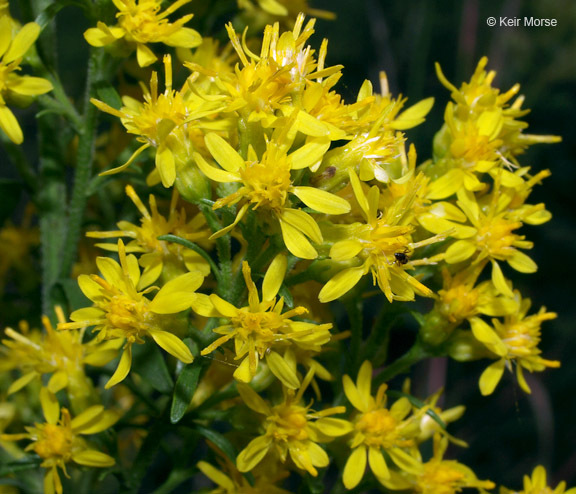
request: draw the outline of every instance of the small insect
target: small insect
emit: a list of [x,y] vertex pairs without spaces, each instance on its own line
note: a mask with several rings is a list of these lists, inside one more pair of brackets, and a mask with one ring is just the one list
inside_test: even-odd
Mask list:
[[403,265],[407,264],[409,261],[408,251],[406,248],[406,250],[402,252],[398,252],[394,253],[394,257],[397,263]]

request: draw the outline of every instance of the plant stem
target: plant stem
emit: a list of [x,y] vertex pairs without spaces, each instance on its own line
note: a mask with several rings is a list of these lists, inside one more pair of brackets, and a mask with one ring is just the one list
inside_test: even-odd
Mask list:
[[418,341],[417,341],[408,352],[395,361],[374,378],[374,383],[377,385],[387,382],[396,376],[403,373],[407,372],[409,368],[418,362],[430,356],[430,354],[422,347]]
[[97,108],[88,101],[94,92],[104,54],[104,50],[91,48],[91,52],[89,60],[84,105],[83,126],[78,145],[77,160],[72,195],[69,206],[68,226],[63,247],[62,262],[60,268],[60,277],[68,277],[75,262],[87,198],[86,192],[92,175],[92,168],[94,152],[94,144],[98,113]]

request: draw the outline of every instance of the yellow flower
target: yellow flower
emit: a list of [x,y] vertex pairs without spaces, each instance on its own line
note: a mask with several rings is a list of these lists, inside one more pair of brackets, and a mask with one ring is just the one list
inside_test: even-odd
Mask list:
[[[63,389],[67,388],[72,404],[80,409],[94,397],[90,395],[93,390],[91,382],[84,373],[84,364],[99,366],[105,365],[115,357],[122,340],[116,340],[101,344],[94,341],[86,344],[82,343],[84,331],[56,332],[47,317],[43,315],[42,320],[46,333],[35,330],[30,332],[26,323],[21,324],[21,331],[17,332],[10,328],[5,329],[5,334],[12,339],[1,340],[4,347],[0,347],[0,352],[5,355],[0,368],[7,369],[20,369],[24,374],[12,383],[8,390],[8,394],[15,393],[36,379],[40,379],[44,374],[52,374],[47,385],[50,392],[54,394]],[[61,323],[65,321],[63,312],[57,307],[56,312]]]
[[[198,253],[177,244],[160,240],[156,237],[168,234],[172,234],[195,243],[206,241],[211,233],[206,227],[204,218],[200,213],[187,221],[186,209],[177,210],[178,194],[176,189],[173,190],[168,217],[159,214],[156,198],[151,194],[149,200],[150,212],[142,202],[131,185],[126,185],[126,193],[136,206],[142,215],[141,226],[125,221],[119,221],[118,226],[119,230],[104,232],[88,232],[86,237],[106,239],[125,236],[134,239],[126,244],[126,252],[133,253],[141,253],[139,264],[144,268],[137,288],[148,286],[156,281],[163,272],[165,265],[172,267],[181,272],[184,267],[189,271],[199,271],[204,277],[210,273],[210,267],[206,260]],[[117,252],[117,243],[104,243],[95,245],[106,250]]]
[[484,371],[479,382],[480,389],[483,395],[488,395],[492,393],[502,377],[505,367],[512,371],[512,365],[516,364],[516,375],[520,386],[526,393],[530,393],[530,389],[523,375],[523,368],[529,372],[542,371],[548,367],[556,368],[560,366],[560,362],[543,359],[540,355],[542,351],[538,348],[541,338],[541,325],[544,321],[555,319],[557,315],[548,311],[543,307],[535,314],[527,316],[532,302],[528,299],[522,299],[519,292],[515,291],[517,302],[519,308],[517,312],[506,316],[502,322],[496,319],[492,319],[492,327],[478,317],[470,319],[471,328],[476,339],[482,343],[492,352],[497,355],[499,359]]
[[32,22],[21,27],[17,33],[13,33],[12,24],[13,22],[9,15],[2,14],[0,18],[0,128],[14,144],[20,144],[24,141],[22,131],[13,113],[7,106],[7,102],[10,98],[17,99],[27,102],[31,97],[47,93],[53,89],[52,84],[44,78],[17,75],[24,56],[39,36],[41,28],[38,24]]
[[484,494],[485,489],[491,489],[495,487],[493,482],[486,480],[479,480],[470,468],[454,460],[447,460],[443,458],[448,445],[448,439],[437,434],[434,438],[434,449],[433,456],[428,462],[423,463],[421,473],[415,476],[407,475],[403,472],[392,476],[389,480],[384,482],[385,486],[393,490],[406,490],[410,488],[410,492],[426,494],[454,494],[462,492],[462,489],[474,489]]
[[300,201],[312,209],[321,213],[337,215],[349,212],[351,207],[347,201],[330,193],[308,186],[293,186],[291,171],[304,169],[313,165],[321,159],[330,144],[324,140],[308,142],[291,153],[286,154],[291,142],[286,138],[292,124],[290,122],[267,143],[263,157],[259,160],[253,148],[249,148],[247,161],[225,140],[213,132],[206,136],[205,142],[208,149],[222,169],[211,166],[199,153],[194,153],[195,160],[200,169],[207,177],[216,182],[241,184],[238,190],[216,201],[213,207],[215,209],[230,205],[238,204],[239,208],[234,222],[216,233],[213,237],[218,237],[232,230],[251,208],[257,210],[267,223],[279,224],[286,247],[295,256],[306,259],[315,259],[318,253],[309,240],[318,244],[322,243],[323,239],[320,229],[314,219],[304,211],[291,207]]
[[0,436],[3,440],[15,440],[27,439],[33,441],[25,450],[35,452],[42,460],[41,466],[48,469],[44,479],[44,493],[49,494],[55,493],[62,494],[62,486],[58,471],[60,467],[67,477],[66,464],[72,462],[83,466],[103,468],[110,467],[115,464],[115,460],[108,455],[89,447],[81,435],[89,435],[101,432],[112,426],[119,418],[116,412],[106,410],[100,405],[90,407],[72,419],[69,412],[65,407],[61,409],[57,400],[46,388],[42,388],[40,397],[43,411],[46,422],[26,428],[28,432],[20,434],[4,434]]
[[239,472],[235,465],[226,458],[219,462],[221,465],[221,470],[204,461],[200,461],[197,465],[199,470],[208,478],[218,485],[218,487],[209,491],[209,494],[291,494],[290,492],[275,485],[276,483],[289,475],[289,473],[285,471],[276,472],[275,465],[270,462],[262,462],[251,471],[255,481],[251,484],[244,475]]
[[547,477],[545,468],[539,464],[534,470],[531,477],[527,475],[524,476],[523,483],[523,490],[517,491],[510,490],[503,487],[500,488],[500,494],[576,494],[576,488],[573,488],[566,490],[566,482],[562,481],[554,489],[548,486],[547,481]]
[[530,222],[532,217],[539,217],[544,209],[544,203],[523,208],[509,209],[511,197],[502,192],[497,183],[492,192],[478,201],[473,193],[464,189],[458,191],[458,205],[466,215],[473,228],[463,234],[447,249],[445,259],[447,263],[454,264],[473,259],[473,263],[481,263],[485,260],[490,260],[492,264],[492,280],[496,288],[502,293],[511,296],[512,292],[505,280],[501,269],[497,261],[505,261],[514,269],[522,273],[532,273],[537,270],[537,266],[533,260],[518,249],[529,249],[533,246],[532,242],[525,240],[524,236],[518,235],[514,231],[522,227],[524,221]]
[[346,489],[353,489],[359,484],[365,472],[367,462],[379,482],[390,478],[389,466],[383,454],[385,452],[388,458],[402,470],[416,475],[420,474],[422,468],[417,456],[416,441],[420,433],[421,418],[426,411],[426,406],[408,417],[413,410],[408,398],[401,398],[394,403],[390,409],[386,408],[386,396],[387,384],[381,384],[375,398],[371,395],[372,365],[366,360],[361,367],[355,385],[347,374],[343,378],[344,391],[348,399],[359,412],[353,420],[354,434],[350,444],[352,452],[346,463],[343,473],[343,481]]
[[168,22],[167,17],[182,6],[190,2],[192,0],[178,0],[174,2],[164,11],[160,12],[161,0],[113,0],[114,4],[118,10],[117,14],[118,24],[114,26],[108,26],[101,22],[97,22],[97,27],[88,29],[84,34],[86,41],[91,45],[97,47],[103,47],[122,39],[130,45],[136,45],[138,63],[142,68],[155,62],[157,58],[147,44],[152,43],[163,43],[169,46],[187,48],[193,48],[202,44],[202,39],[199,33],[192,29],[183,26],[193,17],[193,14],[188,14],[173,23]]
[[138,290],[141,273],[134,255],[127,256],[123,242],[118,239],[118,248],[120,264],[109,258],[97,257],[97,264],[104,277],[83,275],[79,276],[78,283],[83,293],[94,302],[94,307],[75,310],[70,317],[72,323],[59,324],[57,329],[73,329],[92,325],[98,333],[97,341],[121,338],[125,340],[124,349],[117,369],[105,387],[110,388],[124,379],[130,371],[132,356],[131,345],[144,343],[144,338],[150,337],[163,349],[184,363],[192,363],[193,357],[188,347],[175,335],[162,329],[166,323],[164,315],[177,313],[189,308],[199,295],[193,293],[203,282],[203,275],[197,271],[186,273],[167,282],[156,294],[152,301],[145,296],[157,287],[141,287],[142,291]]
[[345,261],[356,260],[359,265],[342,270],[326,283],[319,295],[319,300],[324,303],[337,299],[353,288],[365,274],[372,273],[374,283],[378,285],[389,301],[398,300],[406,301],[413,300],[416,292],[424,296],[432,296],[432,291],[405,271],[419,265],[431,264],[440,258],[413,260],[409,259],[415,249],[442,240],[443,236],[439,235],[417,242],[412,242],[412,234],[416,228],[410,224],[413,217],[412,207],[422,183],[421,177],[413,180],[410,190],[383,211],[379,212],[380,192],[377,186],[373,186],[367,196],[363,191],[361,183],[353,169],[348,170],[355,196],[366,222],[342,226],[342,236],[346,239],[335,242],[330,251],[330,258],[336,261]]
[[233,338],[236,360],[242,360],[234,375],[237,380],[246,383],[250,382],[257,372],[259,360],[264,358],[272,373],[287,387],[295,389],[300,385],[300,380],[291,365],[292,359],[287,359],[279,354],[276,350],[294,345],[303,349],[319,351],[322,345],[329,341],[331,324],[317,324],[291,320],[292,317],[304,314],[308,311],[303,307],[297,307],[282,314],[284,303],[283,297],[277,300],[276,296],[282,284],[286,270],[287,262],[285,255],[278,255],[271,264],[264,278],[262,289],[262,301],[258,295],[258,291],[251,277],[251,271],[247,262],[243,263],[242,270],[248,291],[249,306],[238,308],[214,294],[210,295],[210,301],[213,306],[212,316],[227,318],[229,323],[214,330],[213,332],[224,335],[202,350],[201,355],[207,355]]
[[498,317],[514,313],[518,310],[517,300],[507,294],[503,295],[496,288],[490,279],[475,285],[486,263],[474,264],[468,268],[458,272],[453,277],[447,269],[443,269],[443,288],[437,294],[434,309],[426,317],[426,322],[421,329],[421,334],[426,342],[435,345],[445,341],[455,329],[465,321],[479,315]]
[[314,476],[318,474],[316,467],[326,467],[329,463],[329,457],[319,443],[329,442],[334,438],[347,434],[352,429],[347,421],[329,416],[345,412],[345,407],[334,407],[317,412],[310,409],[311,405],[305,406],[301,404],[303,394],[313,376],[313,372],[309,372],[298,391],[284,388],[284,401],[272,407],[246,384],[238,384],[238,391],[247,406],[265,417],[263,425],[265,431],[264,434],[252,440],[237,457],[237,467],[240,472],[249,472],[270,454],[277,455],[281,462],[285,463],[289,455],[296,466]]
[[90,101],[101,110],[119,118],[129,134],[137,135],[137,141],[143,143],[132,155],[127,162],[116,168],[105,171],[102,175],[114,174],[124,170],[145,150],[150,147],[156,148],[155,162],[157,171],[164,187],[171,187],[176,179],[177,170],[182,167],[192,166],[189,162],[191,146],[186,137],[191,128],[201,124],[194,121],[216,110],[221,105],[217,102],[207,102],[192,93],[186,83],[180,92],[172,89],[172,65],[170,55],[164,56],[166,90],[158,95],[158,76],[156,72],[152,73],[149,90],[144,86],[144,104],[128,96],[121,98],[124,106],[118,110],[96,99]]

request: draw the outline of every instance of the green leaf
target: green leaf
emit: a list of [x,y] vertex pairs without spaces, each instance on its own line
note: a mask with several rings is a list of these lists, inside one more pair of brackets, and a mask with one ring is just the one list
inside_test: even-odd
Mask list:
[[197,358],[193,363],[185,367],[177,378],[176,385],[174,389],[173,398],[170,413],[170,419],[171,423],[175,424],[179,422],[185,414],[192,398],[196,390],[200,377],[202,371],[205,365],[203,359]]
[[52,2],[49,6],[40,13],[35,20],[36,23],[39,24],[41,28],[45,28],[62,8],[72,5],[85,9],[86,3],[78,0],[57,0]]
[[169,394],[174,387],[174,383],[166,364],[165,360],[157,345],[149,343],[142,345],[133,345],[133,368],[139,374],[156,390],[164,394]]
[[213,430],[199,425],[197,425],[196,429],[203,437],[211,442],[215,445],[235,464],[237,455],[235,450],[230,441],[221,434]]
[[20,461],[12,462],[4,464],[0,468],[0,477],[1,477],[20,471],[35,469],[39,468],[41,461],[40,457],[36,459],[27,459]]
[[96,94],[99,99],[113,108],[117,110],[120,110],[122,106],[122,101],[120,96],[116,90],[109,82],[105,81],[99,81],[95,86]]

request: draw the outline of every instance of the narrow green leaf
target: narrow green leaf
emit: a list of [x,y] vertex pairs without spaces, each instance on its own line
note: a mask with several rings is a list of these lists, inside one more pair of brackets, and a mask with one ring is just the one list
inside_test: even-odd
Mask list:
[[237,455],[235,450],[230,441],[221,434],[211,429],[198,425],[197,424],[196,429],[205,439],[210,441],[214,444],[235,464]]
[[164,394],[169,394],[174,387],[174,383],[166,364],[165,360],[157,345],[150,343],[142,345],[133,345],[133,369],[139,374],[156,390]]
[[196,390],[204,364],[203,359],[198,358],[192,363],[184,368],[178,377],[174,390],[172,403],[170,413],[170,419],[171,423],[175,424],[179,422],[185,414],[192,398]]
[[4,464],[0,468],[0,477],[8,475],[15,472],[29,470],[38,468],[41,462],[40,458],[36,459],[27,459],[20,461],[12,462]]
[[122,101],[120,96],[116,90],[109,82],[105,81],[99,81],[95,86],[96,95],[99,99],[113,108],[119,111],[122,106]]
[[[422,408],[427,406],[427,404],[411,395],[398,391],[392,391],[388,390],[386,394],[391,397],[395,398],[399,398],[403,397],[407,398],[412,405],[418,408]],[[436,412],[431,409],[429,409],[425,412],[434,420],[445,430],[446,428],[446,424]]]

